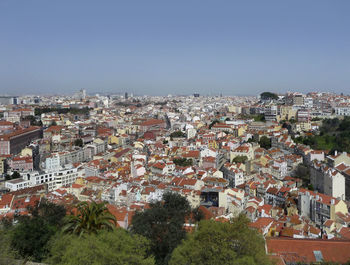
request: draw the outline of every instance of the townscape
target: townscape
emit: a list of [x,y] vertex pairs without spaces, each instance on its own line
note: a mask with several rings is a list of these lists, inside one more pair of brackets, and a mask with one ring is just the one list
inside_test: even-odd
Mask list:
[[[266,253],[282,264],[310,263],[324,261],[344,263],[350,260],[350,96],[326,92],[314,92],[304,93],[290,92],[283,94],[264,92],[257,96],[205,96],[198,94],[179,96],[137,96],[129,93],[117,94],[92,94],[82,88],[73,95],[0,97],[0,160],[1,187],[0,200],[0,218],[15,223],[17,218],[31,215],[30,208],[44,201],[72,209],[80,202],[105,202],[109,211],[115,218],[117,227],[130,231],[135,213],[147,210],[150,204],[162,200],[164,194],[174,193],[186,198],[191,208],[202,212],[204,218],[223,224],[244,214],[249,221],[248,227],[263,236]],[[188,220],[183,224],[187,231],[195,231],[196,224]]]

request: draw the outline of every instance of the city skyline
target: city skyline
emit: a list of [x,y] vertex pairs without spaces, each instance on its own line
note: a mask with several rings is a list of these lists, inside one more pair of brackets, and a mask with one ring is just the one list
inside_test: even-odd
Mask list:
[[83,1],[50,3],[43,1],[28,2],[20,1],[0,1],[0,27],[2,34],[0,45],[0,94],[70,94],[83,87],[89,91],[111,93],[127,91],[139,95],[198,94],[205,95],[256,95],[264,91],[280,92],[293,91],[305,92],[312,91],[328,91],[345,94],[349,89],[350,74],[350,36],[347,32],[350,22],[347,12],[350,6],[349,1],[294,1],[288,4],[277,1],[254,1],[250,3],[223,1],[218,2],[188,1],[177,1],[171,4],[158,1],[125,3],[110,1],[99,2]]

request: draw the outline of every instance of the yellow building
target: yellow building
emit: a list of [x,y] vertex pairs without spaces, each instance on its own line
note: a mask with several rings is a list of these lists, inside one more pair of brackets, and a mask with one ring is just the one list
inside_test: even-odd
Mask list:
[[5,167],[6,159],[4,157],[0,157],[0,173],[1,175],[5,173]]
[[296,112],[297,112],[292,106],[282,105],[280,108],[280,120],[285,120],[296,119]]
[[337,212],[341,213],[345,215],[348,213],[348,209],[346,204],[343,200],[339,200],[338,203],[330,205],[330,218],[331,220],[335,220],[336,218],[336,214]]
[[218,143],[214,140],[212,140],[208,142],[208,148],[211,148],[217,150],[219,147]]
[[119,142],[119,137],[112,135],[108,137],[108,144],[117,144],[118,146]]
[[28,156],[32,157],[32,153],[33,155],[32,150],[31,148],[25,148],[21,150],[21,156],[26,157],[24,156]]

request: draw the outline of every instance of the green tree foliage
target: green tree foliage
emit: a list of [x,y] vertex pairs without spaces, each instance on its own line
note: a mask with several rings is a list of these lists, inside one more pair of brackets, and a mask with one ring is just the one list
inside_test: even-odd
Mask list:
[[16,171],[12,171],[14,172],[10,175],[6,174],[5,176],[5,180],[7,180],[16,179],[21,177],[20,173]]
[[74,145],[77,146],[82,147],[83,145],[83,140],[79,138],[80,139],[76,139],[74,142]]
[[350,152],[350,117],[344,117],[343,121],[337,118],[331,119],[324,119],[320,128],[320,135],[316,135],[304,137],[296,137],[295,142],[307,145],[314,149],[321,150],[329,150],[333,152],[333,150]]
[[59,228],[62,226],[64,217],[66,216],[66,210],[64,206],[53,203],[50,202],[44,199],[42,199],[40,203],[36,207],[32,208],[28,208],[32,216],[40,218],[44,220],[44,222],[52,226]]
[[14,171],[11,176],[12,179],[20,178],[21,176],[19,172],[15,171]]
[[136,235],[130,235],[127,231],[120,229],[116,229],[113,231],[100,231],[96,234],[86,234],[82,237],[70,234],[59,234],[49,243],[51,256],[46,261],[47,264],[53,264],[58,265],[63,264],[78,265],[82,264],[86,265],[93,264],[98,264],[123,265],[132,264],[149,265],[154,264],[154,258],[148,255],[149,252],[150,242],[142,236]]
[[217,123],[219,123],[219,120],[216,119],[210,123],[209,128],[210,129]]
[[232,161],[232,162],[237,163],[245,163],[248,159],[248,157],[246,156],[236,156]]
[[278,98],[277,94],[269,92],[264,92],[260,94],[260,98],[263,100],[267,100],[271,99],[273,100],[277,100]]
[[309,190],[314,191],[314,188],[312,184],[309,184],[307,187]]
[[185,238],[186,233],[183,227],[185,221],[185,217],[191,213],[191,209],[187,199],[176,193],[165,193],[163,196],[163,201],[154,202],[150,204],[150,208],[142,212],[140,211],[136,212],[132,221],[132,232],[144,236],[150,240],[151,244],[151,250],[156,260],[156,264],[167,264],[172,252],[181,241],[181,240]]
[[204,219],[204,216],[205,218],[203,211],[199,208],[201,207],[197,207],[193,209],[192,212],[192,217],[194,222],[197,223]]
[[292,131],[292,125],[288,122],[283,122],[282,127],[283,128],[287,129],[290,134]]
[[310,172],[309,167],[303,164],[299,164],[293,173],[294,176],[303,180],[303,185],[306,186],[310,183]]
[[16,257],[16,253],[14,251],[11,247],[11,235],[10,230],[2,225],[1,226],[3,227],[0,227],[0,244],[1,248],[0,253],[0,264],[6,264],[10,265],[15,264],[14,259]]
[[65,114],[69,113],[74,114],[85,114],[85,115],[89,114],[90,109],[88,107],[82,108],[55,108],[46,107],[42,108],[35,108],[35,114],[36,116],[40,115],[44,113],[56,112],[59,114]]
[[18,251],[18,254],[23,258],[35,261],[40,261],[45,258],[48,253],[48,248],[47,250],[46,245],[49,240],[55,233],[56,229],[48,224],[41,218],[26,218],[21,220],[19,224],[15,226],[12,232],[11,243],[12,248]]
[[255,120],[253,121],[264,122],[265,120],[265,115],[263,114],[258,114],[256,115],[252,115],[252,118]]
[[176,158],[174,159],[173,160],[174,164],[180,166],[186,167],[187,166],[192,166],[193,164],[193,163],[192,159],[180,158]]
[[266,136],[262,136],[259,141],[259,145],[263,148],[266,149],[270,149],[271,147],[271,139]]
[[170,134],[171,139],[172,138],[182,138],[186,137],[186,134],[180,131],[176,131]]
[[250,143],[257,142],[256,138],[253,136],[250,138],[249,138],[247,142]]
[[100,203],[93,202],[90,203],[86,202],[82,202],[78,204],[77,209],[78,212],[76,216],[73,214],[66,216],[65,225],[63,228],[63,233],[72,233],[81,236],[86,233],[89,234],[96,233],[100,230],[114,230],[116,223],[116,219],[109,211],[104,202]]
[[225,264],[239,265],[244,264],[255,265],[270,264],[270,263],[265,253],[264,242],[263,238],[256,231],[249,228],[248,225],[249,221],[245,216],[241,215],[232,221],[232,223],[223,223],[212,221],[201,221],[197,231],[187,237],[174,251],[169,264],[174,265],[190,264],[194,265],[211,264]]
[[64,207],[42,200],[40,204],[29,210],[33,217],[22,217],[18,219],[18,224],[9,229],[11,248],[17,253],[19,258],[27,259],[40,262],[42,260],[46,257],[48,253],[47,244],[50,239],[60,228],[62,220],[65,215],[65,211]]
[[36,116],[30,115],[28,116],[27,116],[23,119],[25,120],[29,120],[31,125],[34,126],[42,126],[42,122],[39,120],[38,122],[35,117]]
[[310,120],[312,121],[321,121],[322,119],[323,118],[315,117]]

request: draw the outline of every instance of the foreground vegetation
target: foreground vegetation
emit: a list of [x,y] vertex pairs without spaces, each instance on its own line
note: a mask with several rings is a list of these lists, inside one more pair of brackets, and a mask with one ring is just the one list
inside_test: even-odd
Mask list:
[[245,216],[241,215],[230,223],[228,222],[223,223],[214,221],[201,221],[196,232],[189,234],[187,238],[174,250],[169,265],[202,264],[230,264],[234,265],[245,264],[270,264],[270,262],[265,254],[264,239],[253,230],[248,227],[248,222],[249,222]]
[[[75,214],[66,215],[66,209],[62,206],[55,205],[44,200],[30,211],[31,217],[16,217],[16,224],[4,218],[1,223],[0,234],[0,264],[15,264],[14,260],[42,262],[49,264],[173,264],[269,264],[264,248],[263,238],[255,231],[248,228],[248,220],[244,215],[225,223],[203,220],[203,214],[198,208],[192,210],[187,199],[178,194],[172,193],[165,193],[161,202],[150,203],[150,208],[136,213],[133,219],[130,232],[115,226],[116,219],[110,213],[104,203],[80,203],[74,210]],[[194,225],[191,230],[184,230],[184,223],[189,223]]]
[[80,108],[63,108],[47,107],[44,107],[40,108],[35,108],[34,112],[36,117],[44,113],[56,112],[59,114],[68,114],[66,113],[75,114],[81,114],[88,115],[90,110],[88,107]]
[[315,135],[303,137],[297,137],[294,139],[296,143],[301,143],[309,146],[314,149],[321,150],[328,150],[332,152],[336,151],[343,151],[350,152],[350,117],[345,117],[341,120],[337,118],[331,119],[327,119],[323,120],[319,135]]

